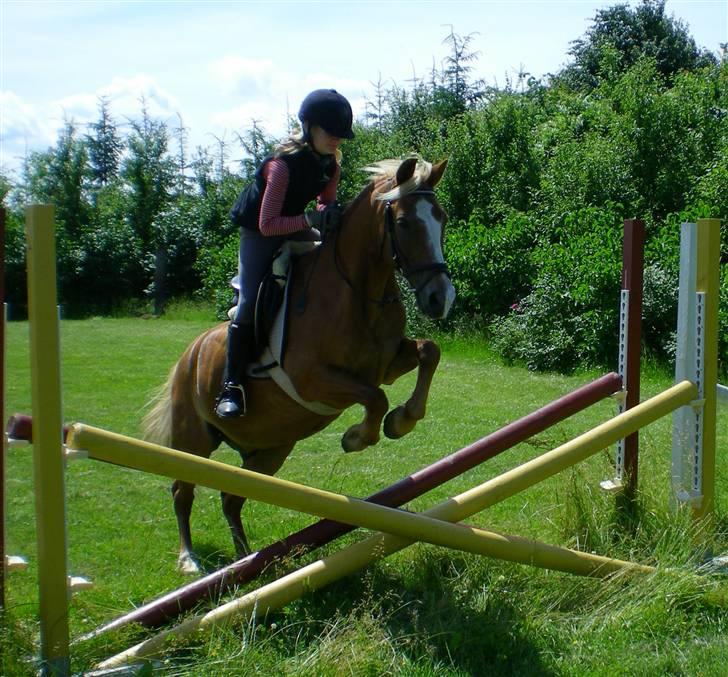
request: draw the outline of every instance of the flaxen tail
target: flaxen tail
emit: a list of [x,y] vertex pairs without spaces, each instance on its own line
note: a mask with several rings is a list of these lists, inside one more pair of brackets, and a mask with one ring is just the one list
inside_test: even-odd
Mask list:
[[149,410],[142,420],[142,431],[144,440],[169,447],[172,442],[172,385],[177,367],[176,363],[170,371],[166,381],[155,393],[146,405]]

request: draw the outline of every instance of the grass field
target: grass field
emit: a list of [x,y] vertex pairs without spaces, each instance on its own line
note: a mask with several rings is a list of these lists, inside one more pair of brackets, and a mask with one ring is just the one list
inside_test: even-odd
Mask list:
[[[599,491],[598,481],[610,476],[612,449],[469,520],[474,525],[659,566],[655,575],[602,582],[417,545],[258,621],[236,622],[171,649],[155,669],[159,675],[725,675],[728,662],[728,595],[725,578],[692,575],[700,556],[688,517],[668,510],[670,419],[648,427],[641,436],[639,521],[629,529],[620,528],[612,497]],[[365,496],[476,440],[600,375],[594,371],[568,376],[535,374],[502,365],[481,345],[463,340],[443,339],[443,359],[434,384],[427,418],[406,439],[383,442],[363,453],[343,455],[339,437],[361,413],[353,408],[320,434],[300,443],[278,476],[354,496]],[[70,463],[66,477],[70,573],[91,578],[96,587],[73,596],[70,612],[73,637],[188,581],[175,571],[177,533],[167,480],[90,461]],[[64,418],[136,436],[144,405],[188,342],[209,324],[195,317],[172,319],[94,319],[62,322]],[[27,660],[37,640],[36,562],[31,454],[27,448],[11,450],[7,460],[8,552],[26,556],[30,570],[8,575],[8,610],[2,620],[2,675],[34,674]],[[609,399],[410,503],[409,509],[423,510],[570,439],[613,415],[616,405]],[[216,491],[200,488],[193,511],[193,538],[209,570],[231,561],[233,550]],[[8,328],[8,413],[31,411],[26,323],[11,323]],[[253,502],[243,510],[251,545],[257,549],[313,521],[311,517]],[[718,506],[713,546],[716,553],[728,552],[728,463],[728,411],[718,415]],[[101,660],[148,636],[148,631],[133,628],[73,647],[73,673],[85,673]],[[670,375],[650,368],[643,377],[643,400],[670,385]],[[414,385],[413,374],[388,389],[391,403],[400,402]],[[237,464],[237,454],[224,447],[213,458]],[[299,566],[289,561],[278,568],[280,573]],[[359,541],[362,533],[353,533],[342,542]],[[337,542],[323,549],[328,554],[342,546]]]

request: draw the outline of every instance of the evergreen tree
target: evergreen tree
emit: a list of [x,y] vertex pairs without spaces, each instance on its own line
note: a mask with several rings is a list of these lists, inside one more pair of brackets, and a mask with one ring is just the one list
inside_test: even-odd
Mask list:
[[129,215],[133,230],[140,241],[141,249],[149,261],[149,265],[153,272],[153,282],[148,291],[153,294],[156,314],[162,314],[165,297],[164,283],[167,273],[167,234],[162,217],[170,201],[175,180],[175,161],[168,155],[169,135],[165,122],[151,119],[144,100],[142,100],[142,121],[131,121],[132,132],[128,139],[128,156],[122,164],[122,174],[129,190]]
[[86,136],[92,182],[97,188],[106,186],[118,177],[120,161],[123,150],[123,144],[119,135],[116,124],[111,115],[109,102],[107,97],[100,97],[98,104],[99,118],[96,122],[88,124],[93,132]]
[[366,108],[365,119],[376,127],[380,132],[382,129],[386,103],[386,95],[380,72],[377,82],[370,83],[374,88],[374,101],[366,101]]
[[241,161],[241,165],[243,177],[247,180],[252,180],[256,169],[264,158],[271,153],[275,144],[272,139],[266,137],[264,130],[259,125],[259,121],[252,119],[252,128],[245,131],[243,135],[237,135],[240,144],[245,154]]
[[442,41],[450,46],[450,54],[445,57],[442,78],[447,92],[450,96],[456,112],[461,113],[482,98],[484,94],[484,84],[482,80],[470,81],[470,75],[473,70],[473,62],[477,61],[480,53],[476,51],[471,51],[470,47],[473,37],[477,33],[471,33],[465,36],[457,35],[451,26],[450,34]]
[[174,131],[174,136],[177,141],[176,172],[176,191],[178,195],[185,195],[188,191],[191,182],[191,178],[187,174],[189,167],[187,156],[188,156],[187,146],[189,138],[189,130],[184,124],[181,114],[178,113],[179,126]]
[[45,152],[32,152],[27,159],[24,168],[24,178],[27,195],[32,201],[55,204],[55,218],[69,238],[75,238],[79,236],[84,226],[88,223],[89,209],[86,192],[86,179],[88,175],[88,155],[85,142],[78,138],[76,123],[67,120],[59,134],[56,146]]
[[170,198],[175,176],[175,164],[168,154],[169,136],[168,130],[164,122],[155,120],[150,117],[145,101],[142,100],[142,121],[130,121],[132,131],[128,138],[128,155],[122,163],[122,175],[129,191],[129,216],[134,230],[142,245],[144,252],[151,252],[155,246],[154,220],[164,207]]

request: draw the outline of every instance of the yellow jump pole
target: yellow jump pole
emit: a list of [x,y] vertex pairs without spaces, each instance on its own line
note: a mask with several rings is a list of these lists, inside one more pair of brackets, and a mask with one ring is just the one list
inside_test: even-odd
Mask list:
[[[654,421],[693,399],[696,394],[696,387],[688,382],[683,382],[571,441],[545,454],[458,496],[444,502],[424,513],[427,517],[450,522],[460,521],[533,485],[581,461],[613,443],[622,435],[627,434]],[[262,615],[362,568],[375,560],[407,547],[414,541],[392,535],[378,534],[316,562],[202,615],[191,618],[179,625],[155,636],[101,663],[98,667],[105,669],[119,666],[159,653],[170,638],[180,638],[243,614]],[[545,545],[516,537],[489,533],[492,555],[503,559],[572,572],[605,576],[621,569],[649,572],[653,568]]]
[[33,421],[33,463],[38,552],[38,572],[42,673],[49,675],[66,675],[70,673],[69,646],[66,520],[65,515],[65,472],[62,439],[62,425],[59,336],[56,284],[54,209],[49,205],[34,205],[26,208],[26,223],[28,274],[28,291]]
[[[482,552],[484,534],[473,528],[446,524],[431,518],[275,478],[103,430],[76,423],[71,427],[67,441],[69,447],[87,452],[93,458],[196,484],[305,513],[433,544],[471,552]],[[613,443],[625,429],[629,434],[694,398],[696,387],[687,381],[605,423],[573,443],[541,456],[530,470],[530,476],[539,480],[556,473]],[[531,483],[513,477],[500,491],[516,493]],[[480,486],[472,490],[475,496],[483,492]]]
[[720,284],[720,219],[700,219],[697,223],[697,268],[696,291],[704,293],[705,303],[704,313],[703,360],[703,392],[702,461],[701,476],[702,500],[694,511],[694,517],[700,519],[712,514],[715,507],[715,478],[716,424],[718,345],[718,303]]

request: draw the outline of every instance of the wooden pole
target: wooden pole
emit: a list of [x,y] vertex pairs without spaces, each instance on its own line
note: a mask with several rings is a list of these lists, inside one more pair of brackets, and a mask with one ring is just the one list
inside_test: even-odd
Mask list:
[[691,506],[695,519],[702,519],[713,512],[715,505],[715,459],[718,349],[718,306],[720,279],[720,221],[716,219],[700,219],[697,224],[683,222],[681,234],[680,280],[675,376],[677,380],[684,378],[694,381],[698,387],[698,396],[692,406],[679,409],[673,416],[673,443],[672,466],[673,501],[676,506],[687,503]]
[[[622,288],[628,292],[628,317],[627,322],[625,372],[623,378],[626,391],[625,409],[631,409],[640,403],[641,326],[642,316],[644,248],[644,222],[638,219],[629,219],[624,221],[624,236]],[[638,466],[639,432],[637,430],[623,440],[623,468],[625,495],[630,501],[634,499],[638,484]]]
[[[687,381],[677,385],[571,441],[549,452],[437,506],[414,518],[435,520],[443,530],[445,522],[456,522],[508,498],[603,449],[634,430],[658,419],[695,398],[697,388]],[[194,617],[127,650],[108,659],[98,666],[103,669],[114,668],[161,652],[170,639],[183,637],[243,614],[262,615],[299,597],[358,570],[373,561],[411,545],[412,538],[380,534],[349,547],[330,557],[312,564],[239,599],[224,605],[204,615]],[[501,542],[488,553],[503,559],[574,572],[582,566],[574,567],[568,559],[574,552],[525,540],[503,535],[493,535]],[[607,561],[611,562],[611,573],[618,570],[652,571],[652,568],[604,558],[604,562],[591,571],[592,575],[604,574]],[[95,433],[90,440],[95,451]],[[394,532],[392,525],[388,524],[387,531]],[[372,506],[382,510],[393,511],[379,506]]]
[[[612,372],[567,394],[519,419],[368,497],[367,501],[392,507],[400,506],[459,475],[608,396],[620,390],[621,380],[617,374]],[[153,626],[192,608],[202,599],[219,598],[230,589],[253,580],[276,559],[293,558],[331,541],[352,530],[351,526],[329,520],[322,520],[183,587],[168,593],[123,615],[81,638],[89,639],[133,622]]]
[[698,238],[697,247],[698,264],[697,268],[696,291],[704,295],[703,342],[703,367],[702,456],[701,479],[702,501],[694,508],[694,515],[698,520],[712,514],[715,507],[715,463],[718,348],[718,310],[720,283],[720,219],[700,219],[697,223]]
[[42,673],[48,675],[68,675],[70,670],[69,649],[66,522],[65,515],[65,470],[62,441],[60,362],[58,313],[57,309],[54,210],[50,205],[34,205],[26,209],[26,225],[28,268],[28,295],[33,413],[34,419],[33,467],[38,549],[38,566]]
[[[286,508],[441,546],[470,551],[479,547],[480,536],[475,529],[443,524],[437,520],[253,472],[194,455],[81,424],[74,424],[70,429],[67,443],[70,448],[86,452],[92,458],[196,484]],[[672,411],[695,397],[696,388],[692,383],[685,381],[612,419],[574,440],[514,470],[502,490],[512,495],[533,483],[557,473],[576,462],[581,461],[624,436]],[[491,482],[485,496],[496,490]],[[477,495],[482,486],[472,491]]]
[[[5,208],[0,206],[0,314],[0,363],[0,415],[5,422],[5,241],[6,213]],[[7,564],[5,527],[6,483],[5,461],[7,447],[4,434],[3,442],[0,448],[0,609],[5,609],[5,575]]]

